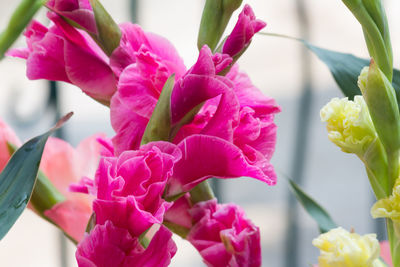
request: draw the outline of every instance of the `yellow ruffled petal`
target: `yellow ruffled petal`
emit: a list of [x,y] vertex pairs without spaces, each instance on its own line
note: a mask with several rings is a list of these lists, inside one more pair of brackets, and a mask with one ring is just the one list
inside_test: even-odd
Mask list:
[[375,267],[380,266],[379,263],[380,246],[375,234],[369,234],[362,236],[355,233],[350,233],[342,228],[339,227],[321,235],[312,241],[313,245],[320,249],[320,255],[318,259],[319,267]]

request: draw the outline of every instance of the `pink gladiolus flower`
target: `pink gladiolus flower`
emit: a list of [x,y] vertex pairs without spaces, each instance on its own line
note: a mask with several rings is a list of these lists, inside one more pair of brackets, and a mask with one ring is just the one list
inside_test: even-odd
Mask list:
[[[70,192],[68,189],[71,183],[76,183],[80,180],[82,176],[91,176],[95,173],[100,157],[100,144],[95,140],[101,136],[96,135],[83,140],[76,149],[61,139],[50,137],[46,143],[41,162],[40,168],[60,193],[66,197],[66,200],[57,204],[50,209],[45,211],[44,215],[60,227],[69,235],[73,238],[78,241],[82,239],[87,223],[92,212],[91,204],[93,197],[83,195]],[[0,119],[0,171],[4,168],[10,157],[6,144],[8,142],[18,147],[22,144],[11,128]],[[34,210],[31,204],[27,206]]]
[[51,209],[44,212],[45,216],[61,227],[65,232],[79,242],[83,237],[86,226],[92,213],[92,203],[93,197],[72,192],[68,190],[70,184],[78,182],[82,176],[90,176],[94,175],[100,158],[100,152],[101,146],[96,140],[99,135],[95,135],[84,140],[75,149],[66,142],[56,138],[49,138],[44,150],[41,163],[40,168],[59,191],[66,197],[65,201],[57,204]]
[[[206,83],[198,81],[200,76],[197,72],[192,79],[190,72],[175,85],[171,98],[172,123],[176,123],[190,110],[205,101],[204,106],[190,124],[184,126],[178,133],[174,140],[185,153],[181,161],[176,164],[173,176],[168,187],[167,195],[169,196],[188,191],[202,181],[210,177],[231,178],[243,176],[253,177],[272,185],[276,184],[276,175],[272,166],[269,162],[275,148],[276,138],[276,126],[273,122],[274,114],[281,110],[274,100],[265,96],[256,88],[252,85],[247,75],[238,71],[238,67],[234,66],[230,72],[224,77],[210,75]],[[208,70],[213,61],[211,53],[208,48],[203,48],[197,64],[202,66],[198,69]],[[225,63],[230,64],[225,59]],[[195,168],[196,172],[191,171]]]
[[[253,177],[272,185],[276,183],[276,176],[272,166],[269,162],[273,152],[276,140],[276,127],[273,121],[273,114],[280,110],[273,99],[266,97],[256,88],[252,85],[248,77],[242,73],[234,66],[230,73],[225,77],[217,74],[231,64],[232,60],[229,56],[219,54],[213,55],[209,48],[205,46],[201,49],[198,60],[190,70],[175,83],[171,98],[171,121],[174,126],[192,109],[205,102],[203,107],[191,123],[182,127],[173,140],[184,153],[182,160],[176,164],[173,176],[170,180],[167,190],[167,197],[188,191],[202,181],[210,177],[230,178],[245,176]],[[114,95],[111,105],[111,121],[117,134],[113,139],[116,155],[126,150],[138,148],[144,131],[159,96],[159,91],[155,94],[154,88],[162,88],[162,82],[157,86],[153,85],[161,79],[156,79],[150,82],[146,74],[151,73],[150,77],[158,77],[159,72],[151,57],[143,55],[137,58],[137,63],[126,68],[120,78],[118,92]],[[139,68],[147,71],[138,72]],[[164,75],[164,82],[168,76]]]
[[[167,78],[174,72],[179,79],[186,71],[183,61],[171,43],[166,39],[158,35],[148,32],[144,32],[138,24],[126,23],[120,25],[122,35],[119,47],[115,49],[110,58],[110,64],[117,76],[119,77],[124,69],[130,65],[136,63],[138,57],[147,57],[151,64],[161,73],[167,73]],[[156,77],[152,77],[151,72],[148,76],[149,81],[155,82],[157,87]],[[157,88],[159,92],[162,88],[163,83],[162,80],[157,82],[161,84],[161,88]]]
[[265,27],[266,23],[260,20],[257,20],[255,16],[253,11],[250,6],[246,4],[243,10],[240,14],[237,22],[232,32],[229,36],[225,42],[223,46],[222,53],[228,54],[233,57],[237,55],[242,51],[246,49],[255,33],[256,33]]
[[200,253],[204,261],[208,266],[219,267],[231,266],[234,267],[257,267],[261,266],[261,249],[259,228],[246,218],[243,210],[239,207],[233,204],[219,204],[214,200],[197,203],[190,211],[194,224],[187,238]]
[[94,34],[98,33],[95,19],[93,11],[91,6],[89,0],[49,0],[46,5],[50,9],[56,13],[76,23],[81,27],[86,30]]
[[22,144],[12,129],[4,122],[0,119],[0,172],[3,170],[10,158],[11,157],[8,149],[7,142],[18,147]]
[[[139,150],[133,151],[125,151],[118,157],[110,157],[101,159],[96,175],[94,183],[94,189],[92,188],[93,183],[87,182],[89,188],[85,192],[96,192],[97,198],[93,203],[93,209],[96,214],[96,224],[103,224],[107,221],[112,221],[115,226],[122,228],[127,229],[132,236],[138,236],[154,224],[162,224],[164,213],[172,204],[162,199],[162,195],[165,189],[166,183],[172,172],[173,165],[181,158],[181,151],[173,144],[166,142],[154,142],[143,146]],[[82,193],[85,190],[74,188]]]
[[33,21],[26,30],[25,34],[28,47],[23,49],[12,49],[7,52],[7,55],[22,58],[27,60],[27,77],[32,80],[39,79],[62,81],[73,84],[81,88],[86,94],[100,102],[108,105],[112,95],[116,90],[116,79],[111,69],[108,64],[108,59],[104,53],[85,32],[76,30],[55,13],[49,12],[48,16],[55,24],[48,29],[37,21]]
[[107,221],[102,225],[96,225],[89,235],[86,235],[84,239],[78,246],[76,253],[76,257],[79,267],[148,267],[157,266],[164,267],[168,266],[177,249],[175,244],[171,238],[172,233],[162,225],[152,239],[148,247],[145,250],[140,243],[138,237],[131,235],[126,229],[117,227],[111,221]]
[[151,33],[145,33],[138,25],[126,23],[121,25],[122,35],[120,46],[114,51],[110,59],[111,65],[114,71],[119,77],[118,90],[112,99],[110,108],[111,110],[111,122],[113,127],[117,134],[113,139],[116,155],[118,155],[126,150],[134,149],[138,149],[142,135],[149,119],[156,104],[164,84],[170,75],[175,74],[177,79],[183,75],[185,71],[185,67],[182,60],[179,56],[174,48],[166,39]]

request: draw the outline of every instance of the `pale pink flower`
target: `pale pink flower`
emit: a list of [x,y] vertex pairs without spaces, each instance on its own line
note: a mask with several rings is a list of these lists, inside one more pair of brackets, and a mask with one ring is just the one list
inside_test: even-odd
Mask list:
[[85,231],[87,224],[92,213],[92,203],[93,197],[86,195],[70,192],[69,187],[71,184],[76,183],[84,176],[93,176],[99,163],[101,146],[96,140],[100,135],[94,135],[82,141],[76,149],[66,142],[60,139],[54,138],[49,138],[44,150],[41,163],[40,168],[46,175],[56,188],[66,197],[65,201],[57,204],[51,209],[44,212],[45,216],[62,228],[65,232],[77,241],[81,240]]
[[9,160],[11,156],[8,149],[7,142],[12,145],[19,147],[21,144],[21,142],[14,132],[5,122],[0,119],[0,172],[3,170]]

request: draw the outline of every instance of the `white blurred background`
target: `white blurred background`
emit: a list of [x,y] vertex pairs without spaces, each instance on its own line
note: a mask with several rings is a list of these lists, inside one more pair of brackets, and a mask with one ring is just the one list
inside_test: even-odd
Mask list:
[[[295,211],[288,212],[288,188],[285,175],[300,179],[305,190],[326,207],[337,223],[347,229],[353,228],[361,234],[379,231],[368,213],[373,200],[366,176],[361,163],[355,156],[343,153],[328,140],[325,127],[319,120],[319,109],[334,96],[342,96],[327,68],[311,53],[307,54],[311,59],[311,85],[307,98],[310,118],[298,116],[306,110],[299,106],[304,95],[302,55],[304,48],[297,42],[280,38],[257,35],[249,48],[239,61],[241,66],[264,93],[275,98],[282,108],[282,113],[276,116],[278,127],[278,141],[273,162],[278,173],[279,182],[274,188],[248,178],[222,181],[220,200],[224,202],[235,202],[243,206],[248,216],[261,228],[263,256],[263,266],[285,267],[304,266],[317,262],[318,251],[310,243],[318,234],[316,225],[298,205],[298,215],[293,217],[298,227],[298,235],[292,234],[288,237],[288,219]],[[305,38],[304,24],[300,23],[298,5],[304,4],[309,32],[308,40],[319,46],[364,57],[368,56],[360,26],[341,1],[299,0],[243,0],[251,5],[257,17],[267,22],[268,26],[264,31]],[[25,61],[7,57],[0,64],[0,116],[15,129],[20,137],[25,140],[46,130],[53,120],[51,113],[44,110],[48,95],[48,83],[44,81],[29,81],[25,76]],[[57,267],[76,266],[73,245],[67,242],[67,252],[63,255],[64,245],[57,230],[27,209],[8,234],[0,243],[0,254],[1,266],[12,267]],[[197,56],[196,39],[204,0],[168,0],[138,0],[136,12],[138,23],[146,30],[165,36],[174,44],[188,67],[194,62]],[[73,110],[75,114],[65,127],[65,138],[75,145],[83,138],[97,132],[106,132],[110,138],[113,134],[109,121],[108,109],[92,100],[75,87],[59,83],[62,114]],[[395,66],[399,67],[400,31],[400,2],[396,0],[386,0],[385,4],[389,21],[393,45]],[[179,249],[170,266],[204,266],[195,250],[183,240],[175,238]],[[128,0],[103,0],[101,1],[118,23],[132,19],[132,3]],[[0,26],[5,24],[19,1],[0,0]],[[36,18],[47,24],[45,9]],[[240,11],[236,11],[227,30],[231,30]],[[306,138],[299,139],[301,125],[305,127]],[[295,244],[297,254],[288,250],[288,244]],[[305,146],[296,153],[296,143],[300,141]],[[20,39],[15,46],[25,46],[24,40]],[[297,161],[303,168],[296,166]]]

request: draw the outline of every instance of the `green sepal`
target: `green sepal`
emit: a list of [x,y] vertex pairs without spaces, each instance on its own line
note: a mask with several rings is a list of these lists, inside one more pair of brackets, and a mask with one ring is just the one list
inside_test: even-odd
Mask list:
[[44,134],[30,140],[20,147],[11,157],[6,166],[0,174],[0,240],[5,236],[22,213],[27,205],[31,196],[35,184],[44,147],[49,136],[73,115],[69,113],[58,122],[57,125]]
[[108,12],[105,9],[102,5],[99,0],[90,0],[91,5],[94,13],[98,34],[96,35],[89,33],[107,55],[110,56],[115,49],[119,46],[121,37],[121,31],[119,27]]
[[153,141],[170,141],[171,125],[171,110],[170,106],[172,90],[174,86],[175,76],[173,73],[168,79],[165,83],[161,92],[160,96],[149,121],[147,125],[141,141],[142,146],[143,145]]
[[369,69],[364,69],[360,75],[359,84],[370,113],[374,125],[379,137],[387,152],[396,151],[400,149],[400,114],[395,91],[391,83],[373,60],[371,62]]

